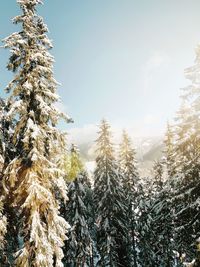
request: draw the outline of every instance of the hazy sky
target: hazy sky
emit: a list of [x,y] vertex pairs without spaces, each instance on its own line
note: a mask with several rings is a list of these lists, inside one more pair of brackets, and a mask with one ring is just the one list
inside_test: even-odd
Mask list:
[[[55,57],[55,77],[62,85],[59,90],[63,103],[61,107],[69,113],[75,120],[74,125],[69,127],[81,128],[98,123],[101,118],[106,117],[116,127],[125,127],[133,129],[136,135],[156,135],[163,131],[167,119],[172,119],[179,105],[180,88],[188,84],[184,77],[184,68],[188,67],[193,64],[195,58],[194,49],[196,45],[200,40],[200,0],[45,0],[45,5],[39,8],[39,12],[45,19],[50,31],[49,35],[55,45],[52,52]],[[19,29],[11,23],[10,19],[20,13],[15,0],[8,0],[0,2],[0,33],[2,38]],[[5,66],[8,59],[8,52],[0,50],[0,85],[3,89],[11,77]]]

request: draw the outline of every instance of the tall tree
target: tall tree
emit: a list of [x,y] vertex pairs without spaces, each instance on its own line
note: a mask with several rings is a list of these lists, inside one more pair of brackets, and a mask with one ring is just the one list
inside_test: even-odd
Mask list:
[[53,64],[54,60],[48,50],[53,47],[47,36],[48,30],[41,17],[36,14],[36,6],[43,3],[41,0],[17,0],[22,11],[21,15],[16,16],[12,21],[16,24],[22,24],[22,29],[18,32],[12,34],[4,40],[5,48],[11,49],[11,55],[7,68],[15,73],[14,77],[7,87],[7,91],[11,93],[6,105],[11,108],[7,114],[7,120],[16,119],[16,126],[13,132],[12,143],[16,149],[15,157],[9,162],[4,171],[3,178],[4,193],[6,197],[6,203],[10,206],[15,208],[16,212],[19,216],[19,228],[18,237],[21,241],[21,247],[16,256],[16,266],[32,266],[36,267],[49,266],[63,266],[61,261],[63,256],[62,248],[68,226],[66,222],[59,214],[59,203],[56,199],[55,194],[55,188],[59,189],[64,198],[65,197],[66,185],[64,180],[62,171],[57,167],[57,161],[65,146],[65,138],[63,134],[57,130],[56,125],[59,119],[65,115],[57,110],[54,104],[59,99],[56,93],[57,83],[53,76]]
[[178,122],[176,126],[176,137],[177,159],[180,163],[179,174],[177,181],[177,186],[174,194],[173,203],[175,211],[175,234],[176,246],[180,255],[185,254],[187,262],[195,258],[196,248],[196,241],[200,235],[199,220],[200,216],[198,203],[200,194],[199,193],[200,184],[199,180],[200,176],[200,136],[199,132],[200,128],[200,122],[199,117],[200,107],[199,103],[200,95],[200,78],[199,74],[200,64],[200,47],[198,44],[196,51],[196,57],[195,64],[191,67],[185,70],[185,75],[187,79],[189,79],[191,84],[184,89],[183,97],[183,103],[178,114]]
[[122,173],[123,180],[122,181],[124,191],[126,199],[126,204],[128,208],[126,216],[127,216],[127,220],[131,235],[130,238],[131,242],[130,251],[130,254],[132,250],[134,267],[138,266],[137,265],[137,256],[136,233],[136,220],[135,211],[137,207],[137,198],[138,194],[137,185],[139,179],[139,175],[137,169],[136,153],[132,146],[131,140],[130,139],[128,135],[125,131],[123,131],[122,140],[121,144],[120,145],[119,160]]
[[121,180],[114,154],[113,146],[111,142],[111,134],[109,125],[104,119],[100,126],[99,136],[97,140],[97,151],[98,155],[96,161],[97,165],[94,174],[94,198],[96,206],[96,210],[97,218],[96,216],[97,230],[97,247],[101,258],[98,263],[98,266],[102,266],[104,267],[108,266],[112,267],[117,266],[130,266],[131,262],[127,255],[129,255],[128,248],[128,232],[126,218],[127,209],[124,201],[125,199],[121,183]]
[[158,160],[154,162],[153,169],[153,180],[152,187],[153,191],[152,193],[156,194],[160,192],[163,188],[164,181],[163,172],[164,174],[163,160],[161,159],[162,160]]
[[[91,263],[93,255],[93,243],[92,238],[90,234],[89,223],[90,215],[87,204],[87,191],[89,186],[88,182],[88,178],[82,166],[76,174],[76,176],[74,180],[70,182],[68,189],[68,201],[65,210],[65,216],[68,220],[71,226],[68,236],[68,240],[65,242],[64,257],[65,266],[74,267],[91,266]],[[73,144],[71,151],[71,169],[76,169],[77,171],[77,166],[81,166],[81,161],[79,157],[79,154],[75,146]]]
[[[190,166],[191,166],[190,162],[194,164],[198,161],[198,143],[195,137],[196,133],[193,123],[191,120],[191,116],[192,110],[190,105],[185,99],[182,103],[180,108],[177,114],[175,119],[176,121],[174,129],[175,135],[175,151],[176,169],[177,173],[181,173],[184,174],[186,180],[183,181],[187,183],[188,175],[185,175],[190,172]],[[195,171],[194,168],[193,171]],[[198,173],[198,168],[197,171]]]
[[2,197],[1,202],[4,207],[4,211],[5,209],[4,215],[7,219],[7,224],[9,228],[4,237],[6,241],[3,247],[2,252],[4,256],[0,259],[3,266],[10,266],[14,259],[13,251],[17,251],[19,249],[18,234],[18,214],[15,209],[8,204],[3,196],[4,190],[2,180],[4,171],[8,164],[13,160],[16,155],[16,149],[12,141],[12,137],[16,123],[15,119],[10,120],[7,116],[7,114],[10,110],[12,108],[8,106],[6,101],[0,98],[0,155],[0,165],[1,173],[0,178],[1,176],[0,189],[0,194]]
[[167,178],[172,178],[176,173],[176,167],[175,150],[175,139],[174,132],[171,125],[168,122],[167,124],[167,128],[164,141],[164,161],[165,167],[166,165]]
[[174,245],[172,241],[173,239],[173,215],[171,205],[171,196],[170,185],[166,182],[163,181],[163,165],[161,161],[157,161],[159,162],[155,162],[153,171],[154,175],[151,179],[153,180],[152,186],[150,190],[146,190],[143,188],[141,192],[139,204],[138,206],[139,214],[137,222],[138,235],[139,243],[138,241],[139,255],[139,262],[141,266],[160,267],[169,267],[173,266],[174,262],[174,255],[173,251]]
[[138,254],[138,265],[143,267],[148,266],[154,267],[155,261],[153,253],[152,250],[155,240],[154,236],[152,239],[152,228],[151,230],[152,224],[151,210],[152,206],[152,195],[147,188],[144,185],[139,187],[138,208],[137,223],[138,243],[137,242]]

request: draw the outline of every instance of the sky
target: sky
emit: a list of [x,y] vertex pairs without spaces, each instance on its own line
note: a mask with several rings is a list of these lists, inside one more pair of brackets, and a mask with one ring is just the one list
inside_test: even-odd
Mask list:
[[[87,133],[104,117],[116,128],[129,128],[136,136],[143,135],[161,135],[165,129],[167,120],[172,120],[180,104],[180,88],[184,87],[189,83],[184,77],[184,69],[192,65],[195,59],[195,48],[200,40],[200,0],[194,0],[56,0],[44,0],[45,4],[38,9],[38,13],[43,17],[50,31],[49,36],[53,41],[54,46],[52,53],[55,58],[55,77],[62,85],[58,90],[62,103],[58,104],[62,110],[67,112],[74,120],[74,124],[66,126],[62,123],[62,127],[81,134],[83,130]],[[12,24],[11,18],[20,13],[15,0],[7,0],[0,3],[0,33],[1,39],[18,30],[17,26]],[[0,53],[0,79],[1,95],[5,96],[3,90],[12,76],[6,69],[6,64],[10,52],[2,49]]]

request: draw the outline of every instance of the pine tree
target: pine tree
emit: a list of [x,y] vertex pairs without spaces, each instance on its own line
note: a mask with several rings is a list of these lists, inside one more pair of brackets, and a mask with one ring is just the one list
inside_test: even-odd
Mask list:
[[149,181],[144,182],[139,188],[138,205],[137,228],[138,236],[138,260],[139,266],[146,267],[144,266],[154,267],[152,266],[158,267],[159,262],[156,256],[155,250],[157,252],[159,242],[156,238],[157,225],[155,224],[157,219],[157,214],[155,214],[154,205],[156,200],[159,193],[162,189],[163,182],[162,181],[163,170],[162,165],[160,161],[154,163],[153,170],[152,169],[153,177],[151,178],[151,182]]
[[137,266],[137,255],[136,234],[136,230],[135,232],[136,224],[135,211],[137,207],[137,198],[138,194],[137,185],[139,179],[139,175],[137,170],[136,153],[134,149],[132,148],[132,144],[130,139],[126,132],[124,130],[122,137],[122,141],[120,145],[119,159],[120,165],[122,172],[123,181],[122,182],[126,199],[126,204],[128,208],[127,215],[127,220],[131,234],[130,239],[131,241],[130,252],[132,249],[133,253],[133,262],[134,266]]
[[128,249],[128,232],[126,218],[126,214],[127,210],[125,204],[125,200],[120,179],[120,176],[114,155],[113,146],[111,142],[111,138],[110,127],[104,119],[100,126],[99,136],[97,143],[98,150],[97,151],[98,155],[96,161],[97,166],[94,173],[94,199],[96,207],[97,241],[97,248],[101,258],[100,259],[97,265],[104,267],[108,266],[112,267],[117,266],[130,266],[130,262]]
[[152,224],[151,212],[152,202],[152,196],[148,189],[147,191],[145,187],[146,186],[139,186],[138,208],[137,223],[137,228],[136,228],[138,235],[138,265],[142,267],[149,266],[149,267],[153,267],[155,262],[154,257],[154,255],[152,255],[152,247],[155,241],[155,238],[152,239],[152,228],[151,230]]
[[70,164],[69,171],[67,175],[67,177],[68,181],[72,181],[77,178],[78,174],[83,170],[83,165],[79,155],[78,150],[74,144],[72,144],[70,158]]
[[165,147],[163,153],[164,151],[164,165],[166,166],[167,178],[169,179],[173,177],[176,173],[176,167],[175,150],[175,146],[174,141],[175,143],[175,138],[174,133],[172,127],[168,122],[167,124],[167,130],[165,135],[164,144]]
[[174,249],[173,238],[173,214],[171,208],[171,203],[170,190],[167,185],[163,180],[163,165],[161,161],[157,161],[159,162],[155,162],[153,171],[154,175],[153,180],[153,187],[149,190],[142,189],[138,208],[139,210],[138,226],[137,227],[139,234],[139,240],[138,244],[139,250],[139,262],[141,266],[158,267],[169,267],[173,266],[174,260],[173,247]]
[[[196,165],[198,158],[198,143],[193,136],[195,135],[194,133],[194,129],[193,124],[191,120],[191,106],[184,100],[182,103],[180,108],[175,119],[176,120],[175,129],[175,141],[176,149],[175,158],[177,167],[177,173],[181,174],[185,177],[183,182],[187,182],[188,179],[191,174],[191,170],[190,166],[191,166],[190,162]],[[198,169],[196,169],[198,174],[198,172],[199,167]],[[194,167],[192,171],[195,171]]]
[[[80,267],[85,266],[90,266],[92,255],[93,242],[90,233],[89,225],[90,213],[89,213],[86,200],[88,187],[88,179],[86,174],[82,166],[77,173],[75,179],[69,184],[68,191],[68,201],[65,210],[65,216],[68,220],[72,228],[69,230],[68,239],[65,243],[65,247],[64,251],[65,255],[64,260],[66,266]],[[71,169],[76,169],[77,172],[77,166],[81,166],[81,161],[79,156],[78,151],[73,144],[71,151]]]
[[163,188],[164,180],[163,173],[164,171],[163,160],[156,160],[158,161],[154,161],[153,170],[153,184],[152,182],[153,187],[152,190],[153,188],[153,193],[156,194],[160,192]]
[[68,225],[64,219],[59,215],[59,203],[56,199],[55,194],[56,189],[60,190],[61,194],[65,197],[66,187],[62,172],[57,166],[57,161],[64,150],[65,144],[65,136],[56,129],[56,125],[59,119],[65,116],[53,106],[58,99],[56,92],[57,83],[53,76],[53,59],[48,50],[53,47],[46,34],[48,30],[41,17],[36,14],[36,6],[43,3],[41,0],[17,0],[23,13],[14,18],[12,22],[23,25],[21,31],[12,34],[4,40],[5,48],[11,49],[11,55],[7,68],[14,72],[15,76],[9,84],[6,90],[11,93],[6,104],[9,110],[6,116],[7,121],[16,120],[16,124],[11,142],[16,149],[15,155],[5,168],[3,175],[3,179],[4,193],[6,197],[5,201],[7,205],[14,208],[19,219],[18,228],[19,229],[18,236],[21,248],[16,254],[15,266],[33,266],[37,267],[48,266],[63,266],[61,261],[63,256],[62,247],[63,246]]
[[174,194],[173,203],[175,211],[175,236],[176,246],[179,253],[181,255],[185,254],[188,262],[195,258],[196,248],[196,240],[200,237],[199,217],[200,219],[199,206],[199,196],[200,185],[199,181],[200,169],[200,137],[199,132],[200,128],[199,113],[200,115],[199,101],[200,91],[199,86],[200,50],[200,46],[197,46],[195,65],[185,70],[186,77],[191,81],[191,85],[190,85],[184,89],[183,99],[183,103],[178,115],[178,122],[176,126],[176,137],[177,159],[180,163],[179,174],[177,181],[177,187]]
[[14,159],[16,152],[15,146],[12,143],[12,137],[16,122],[15,119],[10,121],[7,117],[7,113],[11,110],[4,99],[0,98],[0,167],[1,171],[0,194],[2,196],[1,201],[2,206],[4,206],[4,213],[3,218],[6,219],[6,224],[10,228],[4,232],[5,236],[1,237],[5,239],[4,245],[1,250],[1,255],[0,263],[4,266],[10,266],[11,262],[13,262],[14,257],[13,255],[13,251],[17,251],[19,247],[18,236],[18,222],[17,213],[15,209],[8,204],[3,196],[4,191],[3,186],[2,179],[2,175],[5,169],[12,160]]
[[182,261],[181,257],[185,254],[186,256],[186,261],[190,261],[195,258],[196,250],[196,240],[200,234],[199,220],[200,216],[199,207],[199,198],[200,182],[195,181],[191,181],[186,185],[178,185],[177,190],[175,190],[173,199],[172,200],[175,212],[175,219],[174,217],[175,225],[175,240],[176,248],[180,256],[180,261]]
[[86,207],[87,215],[87,220],[89,231],[91,238],[92,242],[91,247],[90,263],[89,265],[90,267],[94,267],[95,266],[96,258],[98,257],[96,247],[96,242],[95,244],[96,238],[96,234],[95,215],[95,208],[93,196],[93,190],[92,186],[91,181],[87,172],[88,171],[82,171],[81,175],[83,176],[84,185],[85,191],[84,203]]

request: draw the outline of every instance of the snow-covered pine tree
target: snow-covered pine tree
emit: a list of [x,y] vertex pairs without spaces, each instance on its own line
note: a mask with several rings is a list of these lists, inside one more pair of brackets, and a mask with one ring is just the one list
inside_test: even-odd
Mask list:
[[163,150],[164,156],[164,164],[166,168],[166,172],[167,176],[168,179],[172,178],[176,173],[176,167],[175,150],[175,146],[174,144],[175,140],[174,133],[172,127],[168,122],[167,124],[167,128],[164,140],[164,152]]
[[100,259],[97,266],[105,267],[108,266],[110,267],[123,266],[129,267],[132,261],[128,258],[129,254],[128,248],[129,240],[128,227],[126,219],[127,208],[125,205],[125,198],[121,182],[121,178],[118,170],[119,168],[115,160],[113,146],[111,142],[111,136],[110,127],[106,120],[102,120],[100,127],[99,136],[97,140],[97,156],[96,163],[97,165],[94,174],[94,199],[96,207],[97,240],[97,248],[100,255]]
[[142,267],[149,266],[153,267],[154,265],[154,257],[152,254],[152,245],[153,245],[155,241],[154,237],[152,241],[152,234],[151,236],[152,231],[151,227],[152,221],[151,214],[152,200],[152,196],[148,189],[143,185],[144,186],[139,186],[138,207],[137,222],[137,226],[136,228],[138,235],[137,245],[138,249],[138,265]]
[[53,59],[48,50],[53,47],[46,34],[48,30],[41,17],[36,14],[36,5],[42,4],[42,0],[17,0],[23,13],[14,18],[13,22],[17,24],[22,24],[22,29],[18,32],[12,34],[4,40],[5,48],[11,49],[11,55],[7,68],[15,73],[14,77],[7,87],[7,91],[11,93],[6,105],[11,108],[6,116],[8,121],[16,118],[16,125],[13,134],[12,143],[16,148],[16,152],[15,156],[5,169],[3,175],[3,183],[5,196],[7,205],[14,207],[16,212],[19,216],[19,230],[18,237],[21,242],[22,247],[16,254],[15,266],[32,266],[36,267],[49,266],[63,266],[61,261],[63,257],[62,246],[63,246],[68,225],[64,219],[59,215],[59,204],[55,196],[55,188],[59,189],[65,198],[66,184],[63,178],[63,174],[57,166],[56,161],[64,150],[65,144],[65,137],[56,127],[57,121],[65,115],[56,109],[55,104],[58,99],[56,92],[57,83],[53,76]]
[[190,130],[190,137],[193,141],[196,146],[197,147],[193,147],[194,150],[195,148],[196,154],[199,160],[200,154],[200,103],[200,73],[199,75],[200,67],[200,43],[196,48],[196,55],[195,64],[191,67],[187,68],[185,71],[185,76],[191,83],[192,84],[183,89],[185,91],[182,97],[188,102],[191,108],[191,111],[188,116],[188,123],[193,126]]
[[96,234],[95,215],[95,208],[93,196],[93,190],[90,178],[89,179],[89,175],[87,171],[82,171],[81,174],[83,177],[85,192],[84,205],[85,203],[87,214],[87,221],[91,238],[92,240],[92,251],[90,259],[90,263],[89,265],[90,267],[94,267],[95,266],[96,258],[98,257],[96,247],[95,241],[96,239]]
[[120,167],[122,172],[122,179],[123,177],[122,183],[126,200],[126,204],[128,208],[126,216],[127,216],[128,228],[129,226],[130,232],[130,242],[131,240],[130,248],[130,252],[133,256],[133,266],[136,267],[137,265],[137,255],[136,234],[136,230],[135,232],[136,224],[136,220],[135,211],[137,207],[137,198],[138,194],[137,185],[139,178],[139,176],[137,168],[136,153],[132,146],[132,144],[131,140],[125,130],[124,132],[123,130],[122,141],[120,145],[119,158]]
[[156,221],[156,217],[154,210],[154,204],[157,197],[159,193],[162,189],[163,182],[162,181],[163,170],[163,166],[160,161],[156,161],[153,166],[152,173],[151,182],[147,181],[140,186],[139,187],[138,205],[137,226],[136,230],[138,234],[138,260],[139,266],[146,267],[144,266],[158,267],[158,260],[155,254],[155,250],[157,250],[158,241],[155,237],[156,235],[156,231],[154,222]]
[[15,147],[12,143],[12,137],[14,129],[16,125],[16,121],[15,119],[11,120],[7,117],[7,113],[9,112],[11,108],[4,99],[0,98],[0,150],[1,156],[0,154],[1,160],[0,158],[1,165],[1,169],[3,173],[3,170],[8,164],[15,156],[16,155],[16,151]]
[[[200,76],[199,72],[200,68],[200,43],[196,49],[196,57],[194,66],[190,67],[185,70],[185,77],[190,80],[191,83],[192,84],[183,89],[184,93],[182,96],[183,100],[187,103],[188,109],[187,115],[186,113],[182,124],[186,129],[183,140],[187,140],[186,147],[186,151],[184,151],[185,157],[187,158],[186,169],[187,176],[194,176],[192,177],[198,180],[200,169]],[[192,172],[187,170],[190,168]]]
[[153,187],[153,191],[152,193],[156,194],[160,192],[163,188],[164,181],[163,174],[164,171],[163,160],[161,159],[162,160],[158,160],[154,161],[153,170],[152,169],[153,175],[153,184],[152,182]]
[[5,236],[3,237],[6,241],[1,251],[1,255],[4,255],[1,257],[0,264],[3,266],[10,266],[11,262],[13,262],[14,257],[13,256],[13,251],[17,251],[19,247],[18,242],[18,230],[17,232],[18,221],[17,214],[14,208],[9,205],[8,204],[3,196],[4,191],[3,186],[2,179],[2,175],[5,169],[15,156],[16,152],[14,145],[12,143],[12,138],[13,132],[15,125],[15,120],[9,120],[7,117],[7,113],[9,112],[9,108],[6,104],[6,101],[0,98],[0,167],[1,171],[0,194],[2,196],[1,203],[4,207],[4,214],[2,218],[7,218],[7,224],[9,228],[5,233]]
[[199,73],[200,65],[200,45],[198,45],[196,51],[196,58],[194,66],[191,67],[185,70],[186,77],[191,81],[191,85],[190,85],[184,89],[184,93],[182,97],[184,101],[178,115],[178,122],[176,126],[176,136],[177,158],[180,162],[179,179],[177,179],[177,188],[174,195],[173,202],[175,210],[175,228],[176,246],[180,255],[185,254],[186,256],[186,261],[190,261],[195,258],[195,244],[200,235],[199,221],[200,215],[199,209],[200,185],[199,179],[200,177],[200,123],[200,99],[200,77]]
[[[190,164],[188,164],[192,161],[196,162],[196,155],[198,152],[198,148],[197,144],[195,144],[194,140],[192,137],[194,130],[193,124],[191,120],[190,119],[192,110],[190,104],[189,104],[186,100],[182,101],[181,106],[175,118],[176,123],[175,123],[174,127],[175,139],[175,152],[176,168],[176,172],[185,176],[186,173],[190,172]],[[187,178],[188,180],[188,176],[187,174]],[[187,181],[183,181],[186,182],[187,184]]]
[[70,167],[69,165],[69,172],[67,174],[67,179],[68,181],[72,181],[77,178],[78,174],[80,174],[80,173],[83,169],[83,164],[80,158],[80,157],[77,147],[73,144],[72,144],[70,156],[69,163]]
[[170,197],[170,192],[169,188],[165,185],[162,179],[163,173],[163,165],[161,161],[155,162],[154,169],[153,186],[150,193],[149,189],[145,191],[145,188],[142,189],[138,207],[139,211],[139,215],[137,223],[138,236],[139,242],[138,241],[139,255],[139,262],[141,266],[160,267],[169,267],[173,266],[174,258],[172,237],[173,239],[173,224]]
[[[175,242],[176,248],[180,256],[180,261],[182,262],[181,256],[186,254],[186,258],[183,260],[190,261],[195,258],[196,252],[196,240],[200,234],[199,221],[200,215],[199,206],[199,202],[200,182],[196,180],[192,180],[190,176],[190,180],[187,184],[183,183],[181,184],[179,180],[177,184],[177,189],[175,190],[174,195],[172,199],[173,207],[175,211],[174,224],[175,222]],[[182,177],[179,178],[182,180]]]
[[[91,214],[89,212],[87,204],[87,196],[89,187],[89,183],[87,175],[83,169],[79,169],[74,180],[69,184],[68,191],[68,201],[65,210],[65,216],[68,220],[72,228],[69,230],[68,239],[65,243],[64,254],[65,254],[64,258],[65,266],[73,267],[92,266],[91,264],[93,255],[93,242],[90,234],[89,223],[90,218]],[[75,146],[73,144],[71,151],[71,168],[77,170],[77,166],[80,166],[81,161],[79,157],[79,154]]]

